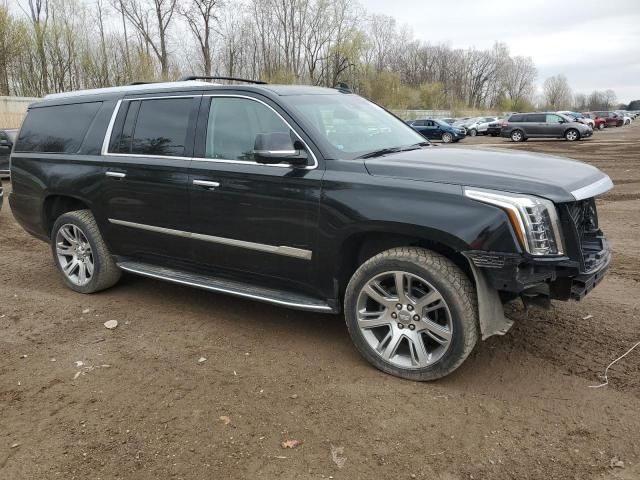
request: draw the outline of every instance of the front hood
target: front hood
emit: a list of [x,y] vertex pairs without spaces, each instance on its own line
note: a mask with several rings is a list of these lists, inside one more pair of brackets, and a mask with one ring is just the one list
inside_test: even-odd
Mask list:
[[365,160],[366,167],[370,175],[445,183],[541,196],[556,202],[566,202],[589,197],[605,192],[613,186],[609,177],[598,169],[582,162],[554,156],[528,152],[519,152],[503,149],[470,149],[439,147],[430,147],[424,149],[402,152]]

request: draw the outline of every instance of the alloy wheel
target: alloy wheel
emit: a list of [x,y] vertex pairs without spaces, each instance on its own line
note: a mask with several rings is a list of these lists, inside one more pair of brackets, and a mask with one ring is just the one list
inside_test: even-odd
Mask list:
[[424,368],[438,362],[450,347],[453,336],[453,325],[449,307],[440,292],[424,279],[411,273],[402,271],[389,271],[376,276],[366,283],[359,293],[357,301],[357,322],[362,336],[372,349],[386,362],[397,367],[412,369]]
[[91,281],[94,271],[94,259],[91,247],[84,232],[77,226],[72,224],[66,224],[58,229],[56,236],[56,253],[62,271],[67,278],[74,284],[80,286],[86,285]]
[[511,134],[512,141],[518,142],[522,140],[523,138],[523,136],[521,132],[520,131],[516,131]]
[[569,130],[566,134],[565,136],[567,140],[572,141],[573,141],[577,140],[579,135],[577,131],[573,130]]

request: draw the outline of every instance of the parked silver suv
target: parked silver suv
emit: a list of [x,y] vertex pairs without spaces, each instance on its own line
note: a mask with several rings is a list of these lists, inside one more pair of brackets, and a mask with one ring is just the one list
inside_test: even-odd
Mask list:
[[511,115],[502,125],[501,136],[510,138],[515,142],[525,141],[531,138],[564,138],[569,141],[574,141],[589,137],[593,134],[593,129],[587,125],[580,123],[569,117],[561,114],[549,112],[544,112],[540,113],[521,113]]

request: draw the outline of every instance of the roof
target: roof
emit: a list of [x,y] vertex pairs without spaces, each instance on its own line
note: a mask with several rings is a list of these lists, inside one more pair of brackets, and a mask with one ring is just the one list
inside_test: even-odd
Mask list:
[[303,85],[279,85],[263,84],[257,85],[253,84],[245,85],[224,85],[205,81],[191,80],[184,81],[150,83],[81,90],[50,94],[44,97],[43,101],[58,100],[65,100],[77,97],[83,97],[97,95],[115,95],[119,94],[164,92],[177,91],[221,89],[236,89],[240,88],[244,90],[262,91],[266,90],[276,95],[282,96],[297,95],[326,94],[337,94],[340,90],[322,87]]

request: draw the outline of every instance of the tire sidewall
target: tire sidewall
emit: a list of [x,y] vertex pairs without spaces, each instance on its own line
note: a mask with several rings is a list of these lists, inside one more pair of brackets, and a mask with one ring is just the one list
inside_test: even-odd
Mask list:
[[453,139],[453,136],[449,133],[444,133],[442,136],[442,141],[445,143],[452,143]]
[[[82,219],[78,217],[72,212],[61,215],[56,221],[52,229],[50,244],[55,264],[60,275],[68,288],[80,293],[90,293],[94,291],[94,287],[100,276],[102,268],[102,260],[98,254],[98,246],[90,231],[90,225],[88,225]],[[72,283],[64,273],[60,264],[56,250],[56,239],[59,229],[65,224],[71,224],[75,225],[81,229],[91,248],[94,262],[94,270],[91,279],[86,285],[80,286]]]
[[[443,377],[455,369],[461,362],[460,358],[464,353],[467,335],[478,334],[474,332],[467,332],[462,319],[465,314],[465,310],[459,298],[459,294],[435,267],[431,271],[411,261],[393,258],[366,267],[355,274],[348,286],[345,296],[345,318],[350,335],[359,352],[372,364],[384,372],[410,380],[431,380]],[[442,358],[432,365],[419,369],[404,369],[387,363],[371,349],[358,326],[356,313],[358,296],[363,287],[369,280],[377,275],[394,270],[403,271],[419,276],[431,284],[443,297],[450,311],[453,329],[453,337],[449,348]]]

